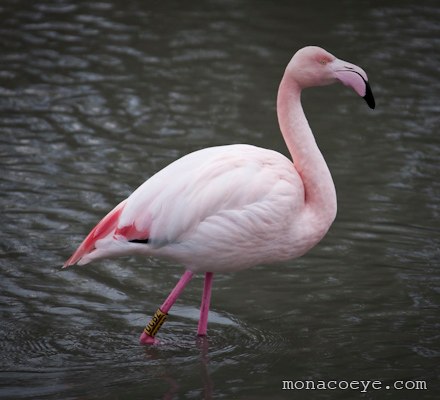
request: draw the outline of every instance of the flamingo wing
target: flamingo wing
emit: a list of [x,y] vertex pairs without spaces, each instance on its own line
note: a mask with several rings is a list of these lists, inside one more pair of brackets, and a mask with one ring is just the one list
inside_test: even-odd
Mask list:
[[174,162],[150,178],[108,214],[102,220],[90,233],[65,265],[85,264],[95,259],[138,253],[159,254],[161,249],[172,244],[183,242],[196,232],[204,221],[227,210],[241,211],[265,198],[277,187],[286,187],[301,186],[299,195],[303,197],[302,186],[291,161],[276,152],[248,145],[230,145],[208,148],[191,153]]
[[68,260],[64,263],[64,267],[66,267],[77,263],[86,254],[90,253],[95,247],[95,242],[105,237],[110,233],[114,231],[118,223],[118,220],[127,200],[125,200],[120,203],[111,211],[95,226]]

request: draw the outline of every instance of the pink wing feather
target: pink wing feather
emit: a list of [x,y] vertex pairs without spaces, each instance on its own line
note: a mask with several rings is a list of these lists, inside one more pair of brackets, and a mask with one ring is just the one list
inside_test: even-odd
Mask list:
[[[64,264],[64,268],[74,264],[78,262],[81,258],[95,249],[95,245],[96,241],[105,237],[110,233],[115,230],[118,224],[119,218],[125,206],[126,200],[125,200],[120,203],[101,220],[92,230],[73,254]],[[128,233],[129,228],[126,232],[117,232],[120,233]]]

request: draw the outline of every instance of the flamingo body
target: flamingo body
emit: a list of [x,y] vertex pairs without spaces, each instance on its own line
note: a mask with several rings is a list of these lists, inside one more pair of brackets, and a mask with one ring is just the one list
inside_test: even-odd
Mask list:
[[300,256],[317,243],[325,234],[334,218],[335,213],[322,220],[313,216],[313,209],[307,209],[303,183],[292,162],[279,153],[249,145],[231,145],[204,149],[189,154],[171,164],[153,176],[142,185],[127,199],[118,205],[97,225],[89,236],[66,264],[77,263],[82,265],[98,259],[131,254],[138,254],[167,257],[183,264],[193,272],[232,272],[257,264],[286,260]]
[[[194,273],[205,272],[206,278],[198,334],[205,334],[213,273],[237,271],[258,264],[278,262],[301,256],[320,241],[329,229],[336,215],[336,192],[330,172],[317,145],[301,106],[300,96],[303,89],[312,86],[322,86],[339,81],[364,98],[372,109],[375,105],[366,73],[357,66],[338,59],[319,47],[306,47],[296,53],[287,67],[278,92],[277,109],[280,128],[294,162],[274,151],[243,144],[213,147],[190,153],[155,174],[103,218],[64,265],[84,264],[103,258],[134,254],[169,258],[185,266],[186,272],[150,323],[155,333],[161,325],[168,311]],[[141,343],[152,343],[152,337],[148,327],[141,338]]]

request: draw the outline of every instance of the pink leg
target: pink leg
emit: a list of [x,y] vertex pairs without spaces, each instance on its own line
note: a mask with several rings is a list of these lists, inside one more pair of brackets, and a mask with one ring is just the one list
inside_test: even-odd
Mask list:
[[204,289],[203,292],[200,313],[200,317],[198,325],[198,336],[205,336],[207,332],[208,316],[210,305],[211,294],[213,274],[212,272],[207,272],[205,275]]
[[172,291],[164,302],[161,306],[156,312],[145,328],[140,337],[140,344],[154,344],[155,342],[154,336],[158,331],[166,319],[168,312],[177,299],[181,294],[186,286],[189,282],[193,276],[193,272],[186,270]]

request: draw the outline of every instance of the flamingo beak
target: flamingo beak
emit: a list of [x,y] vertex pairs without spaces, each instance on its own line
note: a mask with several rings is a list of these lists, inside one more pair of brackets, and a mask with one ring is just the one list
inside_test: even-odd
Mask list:
[[333,69],[336,79],[345,85],[350,87],[359,95],[364,98],[370,108],[373,109],[375,108],[375,102],[373,94],[370,86],[368,80],[366,73],[359,67],[353,64],[341,60],[335,59],[332,64]]
[[365,81],[366,88],[366,92],[364,96],[363,97],[364,99],[367,103],[370,108],[373,109],[375,108],[375,100],[370,86],[368,82],[369,81]]

